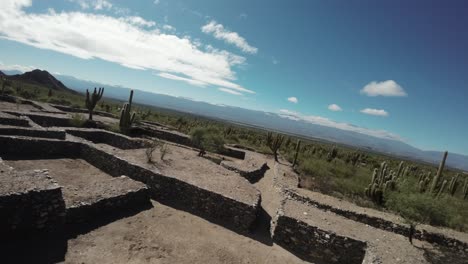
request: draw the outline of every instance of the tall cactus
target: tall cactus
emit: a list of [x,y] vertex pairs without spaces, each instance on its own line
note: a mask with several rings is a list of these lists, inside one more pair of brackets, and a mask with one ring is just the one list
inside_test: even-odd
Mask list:
[[131,109],[133,97],[133,90],[131,90],[129,100],[129,102],[124,104],[122,109],[121,112],[119,126],[121,130],[125,133],[127,133],[133,123],[135,119],[135,113],[131,113]]
[[457,175],[453,177],[452,178],[449,185],[449,192],[452,197],[455,194],[458,183],[459,174],[455,174]]
[[89,120],[93,120],[93,111],[95,107],[98,102],[102,97],[104,92],[104,88],[102,87],[100,87],[98,91],[97,88],[94,88],[94,91],[92,95],[91,96],[87,88],[86,93],[86,108],[88,109],[89,113]]
[[445,151],[444,154],[443,158],[439,166],[437,173],[434,178],[431,187],[430,192],[433,194],[437,186],[439,180],[442,174],[445,164],[448,153],[449,152]]
[[466,198],[468,195],[468,178],[465,178],[463,189],[463,199],[467,199]]
[[267,134],[267,145],[270,149],[273,152],[275,161],[278,162],[278,151],[282,144],[284,140],[284,136],[279,134],[277,134],[274,138],[273,133],[269,132]]
[[2,90],[1,95],[3,95],[5,91],[5,86],[6,88],[7,81],[5,77],[2,77]]
[[438,192],[436,196],[437,198],[440,197],[440,196],[443,192],[447,183],[447,180],[444,180],[441,186],[441,187]]
[[297,160],[300,149],[301,141],[299,140],[298,139],[295,150],[295,154],[293,164],[292,166],[294,167],[297,163]]

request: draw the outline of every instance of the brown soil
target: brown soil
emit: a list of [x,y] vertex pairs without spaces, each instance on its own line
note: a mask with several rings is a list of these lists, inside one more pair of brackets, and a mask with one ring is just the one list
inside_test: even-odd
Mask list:
[[9,160],[4,162],[18,170],[24,170],[47,169],[51,177],[61,186],[63,186],[62,190],[65,202],[67,207],[78,205],[80,203],[92,203],[104,198],[114,197],[132,190],[137,190],[144,187],[143,184],[132,180],[126,177],[120,177],[114,178],[96,168],[85,161],[80,159],[50,159],[46,160]]
[[153,202],[154,208],[130,217],[116,221],[68,241],[68,248],[64,263],[185,263],[305,263],[291,253],[276,245],[267,242],[263,243],[251,238],[240,235],[234,232],[183,211],[178,210]]

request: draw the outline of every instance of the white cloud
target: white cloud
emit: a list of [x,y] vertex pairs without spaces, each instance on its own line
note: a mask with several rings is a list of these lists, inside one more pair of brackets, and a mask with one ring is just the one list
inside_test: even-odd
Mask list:
[[70,2],[74,2],[78,4],[82,9],[87,9],[92,8],[95,10],[107,10],[111,9],[113,5],[109,1],[105,0],[69,0]]
[[292,111],[284,109],[280,109],[279,112],[279,116],[293,120],[306,122],[319,125],[336,128],[338,129],[355,132],[375,137],[380,138],[402,141],[404,140],[400,136],[384,130],[377,130],[360,127],[350,124],[337,122],[324,117],[309,115],[304,115],[297,112]]
[[360,112],[366,114],[370,115],[381,116],[385,117],[389,115],[388,112],[382,109],[378,109],[366,108],[361,110],[360,111]]
[[223,24],[219,24],[213,20],[201,28],[202,32],[207,34],[211,34],[217,39],[223,40],[228,43],[234,45],[240,49],[244,52],[252,54],[256,54],[258,50],[257,48],[249,45],[246,40],[237,33],[236,32],[232,32],[224,28]]
[[144,27],[154,27],[156,24],[156,22],[146,20],[141,17],[135,16],[127,16],[120,19],[124,22],[135,26]]
[[156,5],[158,5],[160,2],[160,0],[155,0],[152,2]]
[[290,97],[286,99],[288,100],[288,101],[292,103],[298,103],[298,99],[295,97]]
[[392,80],[386,80],[388,81],[376,82],[374,81],[366,85],[360,92],[365,95],[374,97],[377,96],[407,96],[407,94],[403,88],[394,81]]
[[242,95],[242,93],[229,89],[225,88],[218,88],[218,90],[234,95]]
[[330,104],[328,107],[329,110],[332,111],[342,111],[342,108],[336,104]]
[[150,70],[171,75],[178,77],[182,81],[190,81],[200,86],[211,86],[222,87],[246,93],[256,93],[236,83],[236,75],[232,67],[245,62],[245,58],[224,51],[214,50],[201,50],[190,39],[162,33],[155,29],[148,29],[143,26],[153,25],[150,21],[134,18],[127,20],[106,15],[80,12],[72,12],[26,13],[26,8],[32,5],[31,0],[2,0],[2,12],[0,12],[0,38],[11,40],[42,49],[52,50],[84,59],[92,59],[97,58],[135,69]]
[[159,73],[157,75],[163,78],[180,81],[183,81],[195,86],[199,86],[202,87],[208,85],[204,82],[203,82],[191,79],[186,77],[178,76],[173,74],[167,73]]
[[38,68],[33,66],[29,66],[17,65],[18,64],[12,65],[6,65],[1,62],[0,63],[0,70],[8,71],[12,71],[14,70],[19,71],[24,73],[25,72],[30,71]]

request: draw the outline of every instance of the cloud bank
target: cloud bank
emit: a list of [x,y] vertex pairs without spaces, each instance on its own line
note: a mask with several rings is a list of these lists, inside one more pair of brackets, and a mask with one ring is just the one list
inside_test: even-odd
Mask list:
[[279,116],[293,120],[300,121],[308,122],[308,123],[331,127],[343,130],[355,132],[375,137],[380,138],[393,140],[404,141],[401,137],[397,135],[384,130],[377,130],[360,127],[350,124],[337,122],[324,117],[309,115],[303,115],[303,114],[285,109],[281,109],[279,112]]
[[[58,13],[51,9],[48,13],[29,13],[25,10],[32,5],[32,0],[2,0],[2,12],[0,12],[0,38],[18,42],[38,48],[59,52],[83,59],[92,59],[97,58],[110,62],[116,63],[129,68],[154,71],[162,77],[186,82],[202,86],[213,86],[225,88],[237,91],[241,93],[255,93],[236,83],[237,79],[233,67],[244,61],[243,57],[235,55],[225,51],[214,50],[203,50],[188,38],[184,38],[174,35],[162,33],[157,28],[153,28],[155,23],[139,17],[115,17],[107,15],[81,12],[62,12]],[[77,1],[84,3],[98,3],[87,7],[95,9],[105,8],[105,1]]]

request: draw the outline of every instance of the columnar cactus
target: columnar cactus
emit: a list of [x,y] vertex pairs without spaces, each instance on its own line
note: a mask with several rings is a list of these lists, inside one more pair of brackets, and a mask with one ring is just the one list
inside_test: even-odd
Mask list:
[[284,136],[277,134],[274,138],[273,133],[269,132],[267,134],[267,145],[270,149],[273,152],[275,161],[279,162],[278,161],[278,151],[282,144],[284,140]]
[[135,119],[135,113],[131,113],[132,102],[133,96],[133,90],[131,90],[129,100],[129,102],[124,104],[122,109],[121,110],[120,120],[119,125],[120,129],[125,133],[129,130],[133,123]]
[[459,174],[455,174],[457,175],[453,177],[452,178],[449,185],[449,192],[452,197],[455,194],[458,183],[457,181],[458,181]]
[[297,160],[300,149],[301,141],[299,140],[298,139],[295,150],[295,154],[293,164],[292,166],[294,167],[297,163]]
[[93,111],[97,103],[102,97],[104,92],[104,88],[102,87],[100,87],[98,91],[97,88],[94,88],[94,91],[92,95],[91,96],[87,88],[86,93],[86,108],[88,109],[89,113],[89,120],[92,120],[93,116]]
[[465,178],[465,180],[463,188],[463,199],[467,199],[466,198],[468,195],[468,178]]
[[441,187],[438,192],[436,196],[436,197],[440,197],[440,196],[443,192],[447,183],[447,180],[444,180],[441,186]]
[[435,193],[434,192],[437,186],[439,180],[442,174],[445,164],[448,153],[449,152],[445,151],[443,158],[439,166],[437,173],[432,182],[431,188],[430,191],[431,193]]

